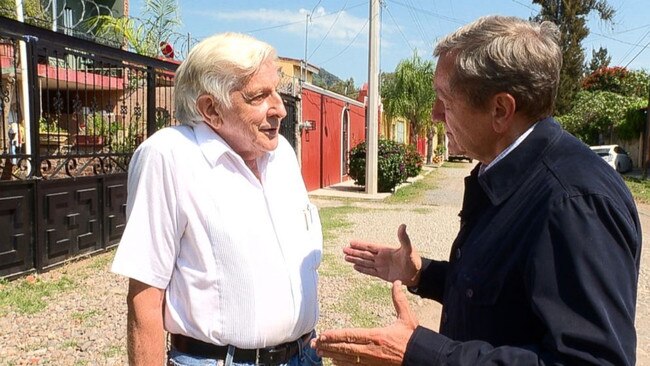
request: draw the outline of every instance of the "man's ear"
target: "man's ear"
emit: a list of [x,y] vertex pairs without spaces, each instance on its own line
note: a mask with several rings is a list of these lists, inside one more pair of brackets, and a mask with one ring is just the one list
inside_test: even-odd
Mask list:
[[215,129],[217,129],[221,126],[222,122],[218,109],[217,103],[211,95],[207,94],[203,94],[198,97],[196,101],[197,110],[201,115],[204,121],[209,125]]
[[516,110],[516,100],[510,93],[502,92],[493,96],[492,101],[491,110],[493,117],[493,127],[495,132],[500,133],[506,132],[511,126]]

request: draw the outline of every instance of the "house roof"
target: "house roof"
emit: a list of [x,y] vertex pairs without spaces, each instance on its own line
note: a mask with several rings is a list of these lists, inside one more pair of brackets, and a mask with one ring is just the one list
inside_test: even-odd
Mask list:
[[[283,61],[286,61],[294,64],[300,66],[303,62],[303,60],[299,59],[292,58],[279,56],[278,58]],[[315,74],[319,74],[320,68],[312,64],[308,63],[307,64],[307,71]]]

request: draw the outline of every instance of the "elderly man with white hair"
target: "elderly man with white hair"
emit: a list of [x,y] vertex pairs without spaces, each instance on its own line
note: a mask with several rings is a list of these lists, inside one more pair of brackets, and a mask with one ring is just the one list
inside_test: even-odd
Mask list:
[[318,317],[317,290],[317,271],[322,255],[322,233],[317,210],[309,201],[293,149],[279,133],[280,122],[287,114],[278,90],[279,77],[276,52],[270,45],[243,34],[225,33],[208,38],[194,47],[176,73],[175,98],[178,120],[183,124],[156,132],[137,149],[131,161],[128,180],[127,224],[112,267],[113,272],[129,277],[128,308],[128,350],[130,363],[136,365],[161,365],[166,361],[165,331],[169,334],[168,365],[321,365],[321,360],[309,346]]

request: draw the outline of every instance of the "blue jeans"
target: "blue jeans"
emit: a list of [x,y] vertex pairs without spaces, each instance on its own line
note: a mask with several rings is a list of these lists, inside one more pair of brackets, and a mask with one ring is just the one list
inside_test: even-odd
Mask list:
[[[200,357],[179,352],[173,348],[168,351],[168,366],[245,366],[255,365],[252,363],[239,363],[233,362],[231,357],[228,357],[224,360],[207,359]],[[286,364],[282,364],[282,366],[322,366],[322,360],[310,346],[310,342],[306,342],[306,345],[293,357]],[[315,331],[311,336],[315,338]],[[229,353],[232,354],[232,347]]]

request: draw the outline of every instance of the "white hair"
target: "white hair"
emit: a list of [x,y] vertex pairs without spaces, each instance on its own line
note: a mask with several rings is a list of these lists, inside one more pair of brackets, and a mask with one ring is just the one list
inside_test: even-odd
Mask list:
[[230,32],[214,35],[195,45],[176,71],[174,97],[176,109],[176,118],[183,124],[193,126],[202,121],[202,117],[197,108],[196,101],[201,95],[210,94],[227,109],[231,106],[230,93],[245,85],[267,59],[275,59],[278,55],[273,47],[248,35]]

